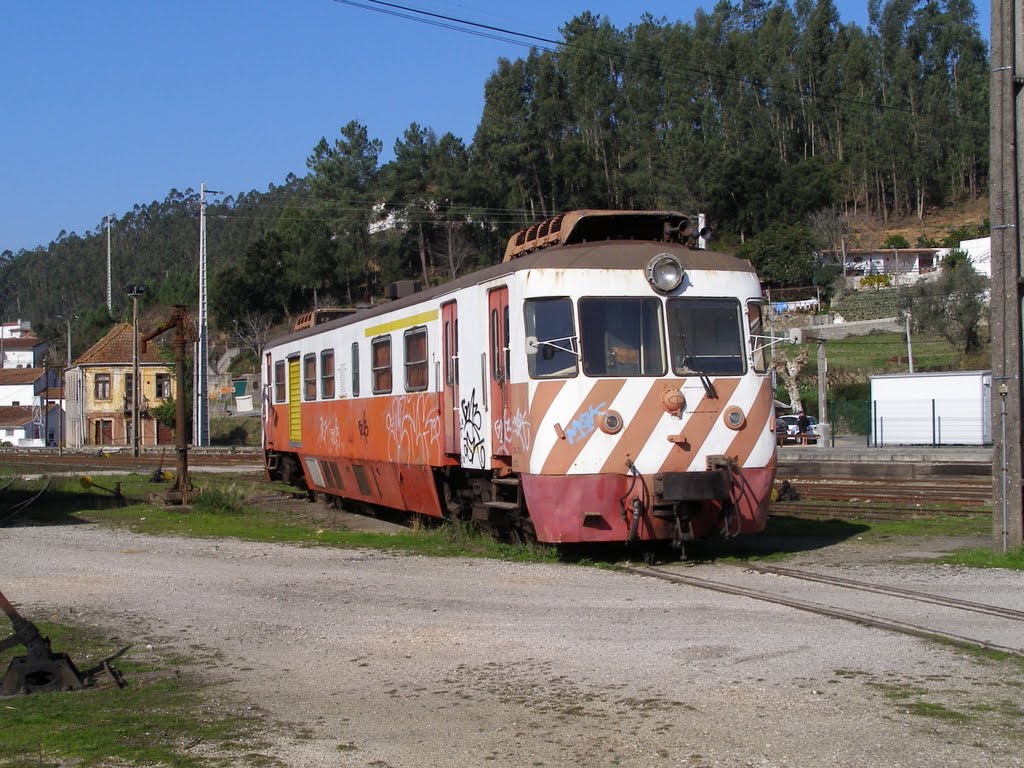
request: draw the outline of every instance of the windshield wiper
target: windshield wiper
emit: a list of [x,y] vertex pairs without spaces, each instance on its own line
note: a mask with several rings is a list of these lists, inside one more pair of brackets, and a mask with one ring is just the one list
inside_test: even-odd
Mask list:
[[687,364],[686,360],[695,361],[696,358],[687,340],[685,333],[680,332],[679,337],[684,354],[683,367],[688,370],[698,375],[701,383],[708,397],[712,399],[718,399],[718,394],[710,378],[702,371]]

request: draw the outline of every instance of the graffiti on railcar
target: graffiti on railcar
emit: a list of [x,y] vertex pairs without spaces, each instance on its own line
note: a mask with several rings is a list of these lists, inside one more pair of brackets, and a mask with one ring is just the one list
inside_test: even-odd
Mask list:
[[483,429],[483,418],[476,401],[476,392],[475,388],[471,391],[470,398],[461,400],[462,427],[462,441],[463,455],[469,463],[483,465],[485,458],[485,450]]
[[517,408],[514,413],[495,419],[493,426],[497,444],[496,449],[500,449],[504,454],[517,453],[525,453],[530,451],[532,442],[532,426],[525,411]]
[[597,427],[597,421],[600,416],[604,414],[607,404],[603,402],[595,406],[592,406],[586,411],[579,415],[564,431],[567,440],[570,445],[573,445],[575,441],[588,437]]
[[319,441],[322,446],[339,446],[343,444],[341,427],[336,416],[330,415],[319,417]]
[[430,399],[422,396],[401,396],[393,399],[389,406],[386,418],[386,427],[388,434],[388,460],[398,462],[428,462],[433,453],[438,453],[441,445],[441,417]]

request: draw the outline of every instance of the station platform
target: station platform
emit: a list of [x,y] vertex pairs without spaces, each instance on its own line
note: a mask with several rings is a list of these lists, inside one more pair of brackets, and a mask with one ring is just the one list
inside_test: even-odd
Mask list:
[[912,477],[934,475],[991,475],[993,470],[993,446],[867,446],[865,436],[840,436],[835,437],[835,445],[787,445],[778,447],[779,474],[794,473],[806,476],[815,474],[888,477]]

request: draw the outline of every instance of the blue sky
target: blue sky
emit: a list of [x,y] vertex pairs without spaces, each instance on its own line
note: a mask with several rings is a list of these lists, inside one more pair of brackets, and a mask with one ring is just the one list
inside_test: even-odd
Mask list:
[[[525,55],[523,47],[429,26],[327,0],[182,0],[160,3],[119,0],[0,2],[0,72],[0,250],[30,248],[53,240],[61,230],[82,234],[101,224],[107,211],[119,216],[135,204],[164,199],[170,189],[198,189],[203,180],[211,188],[234,194],[282,182],[288,173],[305,174],[305,160],[320,137],[335,138],[340,127],[355,118],[384,143],[384,159],[412,121],[471,140],[482,109],[483,87],[498,58]],[[398,0],[402,5],[556,39],[560,25],[586,10],[609,18],[619,29],[638,20],[643,12],[689,22],[696,8],[713,9],[712,0],[519,0],[499,3],[482,0]],[[866,25],[867,0],[836,0],[844,20]],[[988,2],[979,9],[982,34],[988,39]]]

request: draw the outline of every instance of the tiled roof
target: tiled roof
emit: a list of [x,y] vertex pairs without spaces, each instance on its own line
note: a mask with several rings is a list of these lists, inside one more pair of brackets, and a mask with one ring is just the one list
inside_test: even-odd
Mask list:
[[0,406],[0,427],[21,427],[33,421],[33,408],[29,406]]
[[58,401],[62,399],[62,389],[59,387],[54,387],[52,388],[48,388],[44,391],[43,396],[46,400],[53,402],[54,401]]
[[41,368],[2,368],[0,371],[0,386],[9,385],[21,385],[34,383],[45,376],[45,369]]
[[19,337],[4,337],[3,344],[4,349],[17,350],[30,350],[38,346],[46,344],[45,341],[35,336],[23,336]]
[[[131,365],[133,361],[133,331],[131,323],[119,323],[110,332],[83,354],[73,361],[75,365]],[[153,363],[171,365],[159,353],[157,347],[153,344],[149,344],[145,353],[141,353],[141,344],[139,358],[140,363]]]

